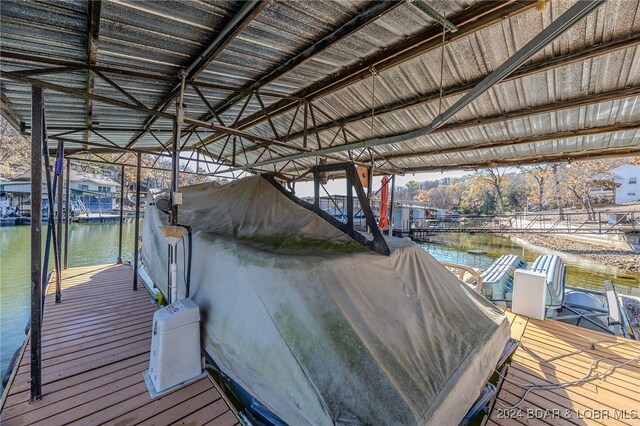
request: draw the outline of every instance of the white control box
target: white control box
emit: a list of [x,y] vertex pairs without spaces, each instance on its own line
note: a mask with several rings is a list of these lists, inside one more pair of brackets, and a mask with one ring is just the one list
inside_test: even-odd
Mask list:
[[514,273],[514,277],[512,303],[512,313],[522,315],[536,319],[543,320],[545,316],[545,304],[547,288],[546,283],[546,274],[522,269],[517,269]]
[[198,306],[190,299],[181,299],[154,312],[149,372],[149,376],[157,393],[189,380],[201,374],[202,370],[200,347],[200,331],[199,327],[200,315]]

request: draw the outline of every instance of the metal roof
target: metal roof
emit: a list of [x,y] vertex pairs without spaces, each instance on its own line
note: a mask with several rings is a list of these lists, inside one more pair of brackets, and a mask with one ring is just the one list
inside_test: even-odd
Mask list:
[[[227,164],[243,166],[273,158],[407,132],[425,126],[568,9],[575,1],[555,0],[539,11],[534,0],[500,1],[450,0],[429,2],[430,7],[459,27],[456,33],[447,32],[442,53],[442,27],[410,2],[353,0],[265,1],[178,1],[162,2],[123,0],[76,2],[3,0],[0,5],[2,115],[28,134],[30,127],[31,84],[45,86],[46,121],[50,141],[65,140],[66,150],[126,148],[157,152],[170,144],[181,69],[187,69],[186,116],[181,144]],[[438,169],[477,167],[640,153],[640,1],[608,1],[535,55],[504,81],[496,84],[433,133],[406,141],[372,148],[378,171],[409,172]],[[316,164],[317,157],[308,157],[258,168],[295,176]],[[346,149],[326,156],[328,162],[351,160],[370,161],[370,153]]]

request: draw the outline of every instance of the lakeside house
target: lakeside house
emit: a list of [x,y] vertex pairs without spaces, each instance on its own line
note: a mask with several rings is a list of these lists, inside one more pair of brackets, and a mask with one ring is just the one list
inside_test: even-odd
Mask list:
[[595,175],[590,178],[591,185],[590,196],[598,202],[603,202],[621,204],[632,202],[640,200],[640,165],[626,164],[621,166],[614,168],[606,172]]
[[[69,178],[70,182],[71,196],[76,200],[82,202],[87,209],[94,212],[107,211],[115,209],[120,189],[120,184],[110,177],[104,174],[100,174],[83,171],[79,166],[72,164]],[[31,187],[30,169],[22,173],[13,179],[0,183],[0,193],[6,194],[8,198],[12,199],[13,204],[20,205],[27,204],[30,197]],[[47,191],[45,183],[46,179],[43,175],[43,194],[45,203]]]
[[611,171],[615,176],[615,182],[619,184],[615,192],[615,203],[618,204],[626,203],[640,200],[640,165],[627,164],[613,169]]

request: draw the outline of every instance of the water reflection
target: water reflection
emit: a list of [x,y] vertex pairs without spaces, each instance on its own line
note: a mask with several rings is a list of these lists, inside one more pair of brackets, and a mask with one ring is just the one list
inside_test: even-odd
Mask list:
[[[30,292],[30,227],[26,226],[0,227],[0,372],[4,372],[14,352],[22,343],[25,337],[24,330],[29,318]],[[69,267],[116,262],[118,253],[118,223],[103,223],[101,224],[72,224],[70,228]],[[133,245],[134,221],[126,221],[123,230],[123,256],[125,261],[133,259]],[[52,256],[49,262],[49,271],[55,269]],[[44,245],[47,229],[45,224],[42,231]],[[105,294],[95,297],[107,297],[109,289],[105,289]]]
[[[438,260],[467,265],[480,269],[485,269],[498,257],[505,254],[518,254],[528,262],[532,262],[541,254],[560,254],[567,266],[567,283],[571,286],[593,289],[603,290],[603,280],[611,280],[616,285],[617,291],[621,294],[629,294],[640,296],[640,274],[624,271],[614,266],[605,265],[573,255],[545,249],[538,249],[526,248],[507,238],[492,234],[471,234],[442,234],[430,237],[430,242],[421,244],[423,248]],[[481,255],[473,255],[466,251],[472,249],[486,250],[487,254]]]

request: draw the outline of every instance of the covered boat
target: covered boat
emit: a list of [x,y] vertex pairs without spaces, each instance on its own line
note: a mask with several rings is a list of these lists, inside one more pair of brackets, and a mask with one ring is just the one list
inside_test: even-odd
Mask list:
[[[182,188],[184,204],[180,206],[180,223],[193,227],[193,252],[190,297],[201,307],[203,322],[203,348],[225,374],[285,422],[296,425],[361,424],[456,424],[464,417],[492,373],[510,335],[506,318],[494,305],[469,288],[418,246],[406,239],[388,238],[389,257],[369,250],[313,212],[293,201],[263,177],[251,177],[223,185],[203,184]],[[145,214],[143,237],[143,262],[152,279],[167,295],[167,245],[158,229],[169,218],[150,203]],[[185,295],[184,262],[180,262],[180,296]],[[183,259],[185,246],[179,245],[178,259]],[[149,200],[155,200],[159,193],[151,192]]]

